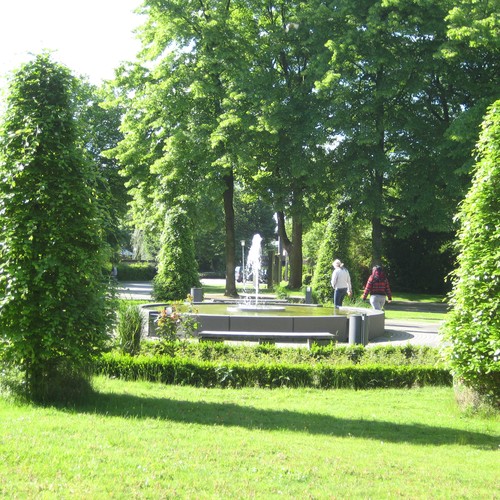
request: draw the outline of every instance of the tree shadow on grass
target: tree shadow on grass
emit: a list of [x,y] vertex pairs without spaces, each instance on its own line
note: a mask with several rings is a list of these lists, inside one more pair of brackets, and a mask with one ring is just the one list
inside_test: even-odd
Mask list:
[[494,450],[500,445],[497,438],[487,434],[450,428],[411,423],[405,424],[377,420],[351,419],[313,413],[307,413],[285,410],[261,409],[250,406],[243,406],[231,403],[197,402],[157,398],[141,397],[123,394],[95,393],[92,402],[74,409],[79,412],[134,419],[157,419],[189,424],[196,424],[210,426],[233,426],[252,430],[279,431],[284,430],[326,436],[351,437],[398,443],[406,442],[419,445],[462,445]]

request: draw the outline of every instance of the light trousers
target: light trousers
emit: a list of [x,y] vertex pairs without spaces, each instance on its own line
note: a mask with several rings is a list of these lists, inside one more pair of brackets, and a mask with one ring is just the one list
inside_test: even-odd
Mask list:
[[371,295],[370,298],[370,303],[375,310],[382,310],[386,300],[386,296],[384,295]]

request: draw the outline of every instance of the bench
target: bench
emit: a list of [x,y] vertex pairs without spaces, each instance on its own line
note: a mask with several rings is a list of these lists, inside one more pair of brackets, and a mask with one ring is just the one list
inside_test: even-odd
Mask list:
[[305,340],[309,349],[314,342],[321,341],[331,342],[336,340],[336,335],[326,332],[269,332],[247,331],[221,331],[203,330],[198,333],[199,340],[223,341],[227,340],[238,341],[252,341],[262,343],[289,342],[295,342]]

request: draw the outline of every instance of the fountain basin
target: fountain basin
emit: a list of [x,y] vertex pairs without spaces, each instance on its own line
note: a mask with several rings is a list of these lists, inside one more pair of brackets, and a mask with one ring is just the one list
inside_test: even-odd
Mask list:
[[248,304],[239,305],[234,307],[228,307],[228,312],[264,312],[262,313],[273,311],[284,311],[286,310],[285,306],[262,305]]
[[[205,330],[227,332],[236,332],[240,331],[249,332],[310,332],[315,333],[324,332],[331,333],[337,342],[347,342],[349,337],[349,317],[353,315],[362,315],[368,330],[368,340],[383,335],[385,328],[385,312],[358,308],[344,307],[335,310],[327,307],[288,304],[278,310],[260,308],[259,310],[247,311],[239,309],[234,304],[214,303],[203,303],[194,305],[196,318],[199,324],[197,333]],[[144,304],[141,309],[146,320],[145,336],[154,336],[156,326],[155,322],[160,310],[169,305],[164,303]]]

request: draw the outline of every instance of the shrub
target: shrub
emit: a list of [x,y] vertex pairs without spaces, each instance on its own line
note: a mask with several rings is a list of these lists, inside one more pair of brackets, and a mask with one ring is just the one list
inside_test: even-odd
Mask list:
[[[338,345],[333,343],[326,345],[313,344],[312,348],[291,348],[277,347],[271,344],[249,345],[233,345],[225,343],[211,342],[190,342],[146,341],[142,343],[141,350],[142,354],[158,355],[224,363],[241,362],[260,364],[284,363],[289,364],[324,364],[341,365],[366,364],[440,366],[442,362],[438,348],[424,346],[380,346],[368,348],[361,345]],[[409,351],[412,355],[408,356]]]
[[290,295],[290,290],[287,286],[287,285],[286,285],[279,284],[275,285],[274,290],[275,296],[279,299],[287,299]]
[[117,265],[117,277],[119,281],[149,281],[153,280],[156,274],[156,267],[154,264],[147,262],[122,262]]
[[193,337],[198,328],[198,324],[196,315],[196,311],[193,307],[192,302],[192,296],[187,296],[187,310],[180,312],[181,306],[185,306],[186,302],[182,304],[178,303],[173,304],[162,309],[157,320],[156,334],[164,344],[165,340],[167,344],[180,339],[185,339]]
[[260,363],[205,361],[165,356],[140,356],[136,357],[124,356],[114,353],[106,353],[96,361],[96,370],[99,374],[131,380],[140,380],[155,381],[170,384],[182,384],[207,387],[306,387],[326,389],[337,388],[368,389],[372,388],[407,387],[431,385],[451,385],[451,376],[448,370],[441,367],[429,366],[337,365],[316,364]]
[[109,299],[109,279],[105,270],[111,253],[105,243],[102,222],[105,218],[97,188],[97,167],[86,158],[82,148],[75,104],[78,100],[76,81],[67,68],[52,62],[48,55],[42,55],[21,67],[11,82],[4,121],[0,134],[0,211],[2,215],[2,240],[0,246],[0,294],[2,301],[0,320],[0,359],[20,369],[24,375],[24,383],[20,388],[29,400],[44,402],[84,394],[89,386],[89,365],[92,357],[106,346],[114,314],[114,304]]
[[335,258],[339,258],[346,263],[346,267],[349,271],[353,289],[353,294],[359,287],[358,279],[353,259],[350,259],[350,244],[352,221],[350,221],[348,214],[342,209],[334,209],[326,227],[325,236],[320,247],[317,261],[312,280],[312,286],[313,296],[316,302],[321,303],[326,303],[332,300],[333,292],[331,284],[331,279],[333,270],[332,265]]
[[445,335],[450,344],[447,354],[449,364],[456,379],[486,398],[496,406],[500,408],[500,218],[500,99],[490,109],[483,123],[483,127],[478,146],[479,160],[476,165],[472,185],[460,208],[457,218],[460,223],[460,227],[456,244],[459,252],[458,259],[458,267],[454,274],[453,290],[450,301],[453,307],[449,315],[444,329]]
[[158,272],[153,283],[153,294],[156,300],[165,301],[173,301],[182,300],[190,291],[191,287],[200,286],[194,248],[192,224],[185,210],[180,207],[172,207],[167,214],[161,238],[161,250],[159,256]]

